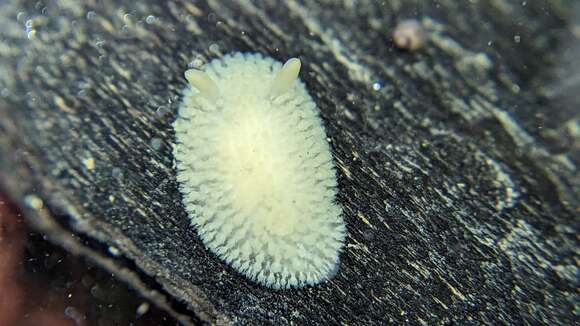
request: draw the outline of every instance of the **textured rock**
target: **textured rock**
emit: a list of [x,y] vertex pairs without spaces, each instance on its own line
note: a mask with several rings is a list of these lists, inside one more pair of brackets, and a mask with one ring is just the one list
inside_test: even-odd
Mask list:
[[[32,1],[7,1],[0,8],[0,186],[26,210],[28,222],[70,251],[87,255],[123,279],[183,323],[193,322],[371,324],[390,323],[521,323],[572,324],[577,289],[579,182],[576,164],[579,158],[577,97],[569,95],[577,76],[573,62],[561,69],[569,55],[562,49],[577,48],[579,37],[571,1],[488,2],[439,1],[437,6],[422,2],[393,1],[383,5],[372,1],[347,1],[320,6],[317,1],[279,3],[159,1],[60,1],[56,5]],[[297,290],[275,291],[251,283],[206,251],[189,223],[177,188],[171,148],[174,137],[171,126],[185,81],[182,71],[231,51],[261,52],[282,61],[295,55],[303,61],[303,78],[322,113],[339,173],[339,196],[349,234],[338,274],[329,284]],[[398,21],[418,16],[426,31],[427,45],[412,54],[395,48],[390,37]]]

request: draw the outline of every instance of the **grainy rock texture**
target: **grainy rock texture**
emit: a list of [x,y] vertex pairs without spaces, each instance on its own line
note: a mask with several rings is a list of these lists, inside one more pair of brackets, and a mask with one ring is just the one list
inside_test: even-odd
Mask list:
[[[456,323],[573,324],[578,283],[579,143],[577,97],[568,94],[578,86],[578,71],[566,49],[579,47],[580,27],[571,1],[365,1],[238,1],[8,1],[0,3],[0,186],[25,209],[30,224],[70,251],[87,255],[123,279],[183,323],[290,324],[338,324],[365,325],[395,323],[428,324]],[[190,225],[177,188],[171,148],[174,137],[171,127],[185,82],[183,71],[231,51],[261,52],[282,61],[295,55],[303,61],[302,77],[321,110],[338,168],[339,196],[349,234],[338,274],[330,283],[298,290],[274,291],[247,281],[206,250]],[[412,54],[395,48],[390,36],[399,20],[416,17],[426,30],[427,45]]]

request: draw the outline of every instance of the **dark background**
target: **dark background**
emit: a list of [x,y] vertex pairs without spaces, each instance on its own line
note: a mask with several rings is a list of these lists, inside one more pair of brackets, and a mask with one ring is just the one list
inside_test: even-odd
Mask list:
[[[293,324],[499,324],[573,324],[576,317],[578,248],[578,104],[579,74],[576,57],[580,36],[579,9],[570,1],[264,1],[249,2],[209,1],[10,1],[0,4],[0,187],[21,210],[29,226],[56,244],[109,272],[182,323]],[[302,77],[319,108],[329,136],[339,178],[339,203],[343,206],[348,235],[338,274],[329,284],[278,292],[254,284],[232,270],[206,250],[189,224],[177,187],[171,148],[174,138],[171,126],[186,82],[182,75],[188,66],[236,51],[261,53],[282,61],[295,56],[303,61]],[[421,22],[428,39],[424,48],[412,53],[394,46],[391,33],[400,21],[411,18]]]

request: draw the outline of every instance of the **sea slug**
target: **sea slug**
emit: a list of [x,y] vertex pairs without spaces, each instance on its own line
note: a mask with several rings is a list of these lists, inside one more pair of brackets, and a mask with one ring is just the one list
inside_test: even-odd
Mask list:
[[174,127],[176,136],[174,151],[179,185],[188,214],[204,245],[240,273],[259,284],[276,289],[318,284],[331,278],[338,270],[340,253],[346,233],[341,208],[335,201],[337,181],[330,148],[317,107],[298,77],[301,66],[300,59],[292,58],[283,65],[274,59],[257,54],[234,53],[212,61],[200,70],[186,70],[185,75],[191,87],[187,87]]

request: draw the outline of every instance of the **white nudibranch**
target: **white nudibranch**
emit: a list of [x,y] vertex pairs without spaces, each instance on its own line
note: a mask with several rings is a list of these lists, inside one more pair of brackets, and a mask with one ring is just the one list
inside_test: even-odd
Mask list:
[[177,140],[174,151],[178,171],[177,176],[186,209],[203,243],[214,253],[243,275],[260,284],[277,289],[319,284],[333,277],[339,267],[339,256],[345,237],[345,226],[341,215],[343,210],[335,202],[337,182],[330,149],[316,105],[298,77],[301,65],[300,60],[293,57],[283,65],[271,58],[255,54],[236,53],[212,61],[200,70],[187,70],[185,75],[191,86],[187,88],[174,125]]

